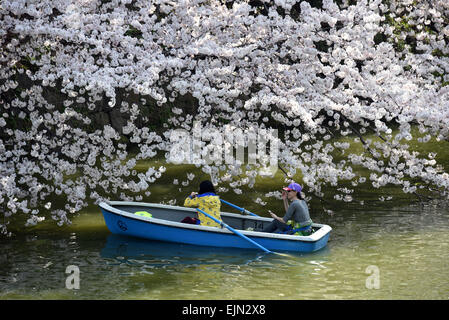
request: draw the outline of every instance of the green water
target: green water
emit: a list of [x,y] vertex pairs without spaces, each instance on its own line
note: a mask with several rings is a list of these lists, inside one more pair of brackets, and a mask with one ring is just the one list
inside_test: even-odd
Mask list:
[[[432,205],[370,210],[362,207],[358,210],[338,210],[332,216],[317,213],[313,219],[332,226],[333,230],[327,248],[313,254],[268,255],[255,251],[211,248],[152,242],[126,238],[111,235],[105,226],[99,210],[85,211],[76,219],[71,227],[38,230],[1,240],[0,269],[0,299],[7,299],[449,299],[449,234],[449,210]],[[80,270],[79,289],[66,289],[66,268],[71,265],[77,266]],[[378,287],[367,285],[367,279],[374,274],[366,272],[369,265],[378,269]]]

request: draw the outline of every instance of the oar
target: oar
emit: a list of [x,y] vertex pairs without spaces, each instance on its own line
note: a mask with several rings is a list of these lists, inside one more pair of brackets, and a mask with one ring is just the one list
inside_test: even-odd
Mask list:
[[241,208],[233,204],[222,199],[220,199],[222,203],[224,203],[236,209],[237,210],[238,210],[243,214],[248,214],[254,216],[259,217],[258,215],[251,212],[243,208]]
[[209,214],[198,208],[195,209],[210,218],[221,225],[225,227],[229,230],[245,240],[246,240],[253,244],[267,253],[272,253],[272,252],[256,242],[249,238],[244,235],[231,227],[225,223],[217,219]]

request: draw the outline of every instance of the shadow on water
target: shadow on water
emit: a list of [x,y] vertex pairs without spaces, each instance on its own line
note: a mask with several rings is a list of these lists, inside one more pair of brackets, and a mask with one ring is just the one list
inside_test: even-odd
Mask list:
[[203,264],[212,265],[250,265],[283,264],[304,258],[323,257],[329,255],[330,251],[328,246],[317,252],[304,254],[300,253],[281,252],[278,254],[267,254],[258,250],[253,250],[233,248],[225,248],[197,246],[141,239],[119,235],[112,234],[107,237],[106,243],[101,252],[101,258],[112,259],[116,263],[139,264],[150,265],[154,267],[160,267],[180,265],[199,265]]

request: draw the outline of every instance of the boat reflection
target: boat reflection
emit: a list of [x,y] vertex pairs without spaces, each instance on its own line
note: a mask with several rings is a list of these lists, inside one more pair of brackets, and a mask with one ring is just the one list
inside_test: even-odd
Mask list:
[[142,263],[162,266],[162,265],[185,264],[233,264],[242,265],[268,258],[271,259],[273,255],[262,253],[258,251],[233,248],[223,248],[196,246],[192,245],[149,240],[112,234],[108,236],[105,246],[100,253],[103,258],[113,259],[120,262],[135,263]]
[[163,267],[177,265],[202,265],[206,264],[210,265],[214,264],[219,265],[246,265],[250,264],[263,267],[290,264],[303,263],[312,259],[326,259],[330,252],[329,248],[324,248],[316,252],[310,253],[280,253],[268,254],[260,251],[234,248],[225,248],[198,246],[185,244],[156,241],[114,234],[108,236],[105,246],[101,251],[102,258],[112,259],[114,263],[120,264],[125,263],[131,265],[142,265],[154,267]]

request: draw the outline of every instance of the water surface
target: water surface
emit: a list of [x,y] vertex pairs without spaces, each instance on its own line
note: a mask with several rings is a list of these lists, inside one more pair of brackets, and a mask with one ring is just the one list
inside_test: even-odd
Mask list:
[[[309,254],[267,255],[257,251],[234,249],[222,249],[154,242],[112,235],[107,229],[99,210],[94,208],[83,212],[70,227],[54,227],[16,235],[9,239],[0,239],[0,299],[7,299],[449,299],[449,293],[449,210],[442,205],[413,205],[370,210],[365,207],[340,208],[331,215],[317,211],[312,218],[317,222],[329,224],[333,229],[328,246],[322,250]],[[66,268],[73,265],[80,269],[80,289],[66,289]],[[368,272],[374,266],[379,273],[379,288],[370,288],[368,278],[373,274]]]

